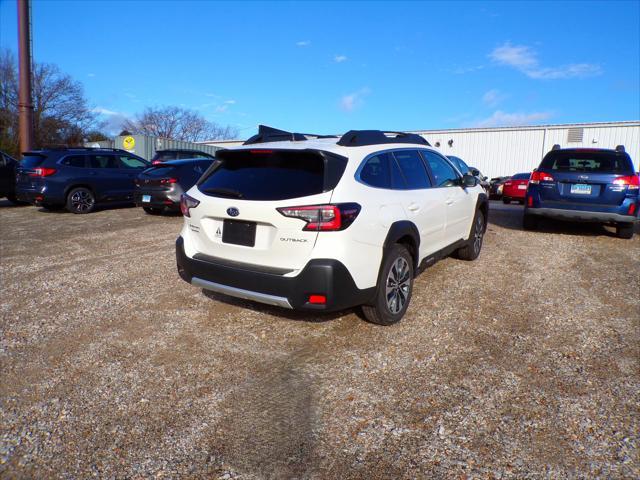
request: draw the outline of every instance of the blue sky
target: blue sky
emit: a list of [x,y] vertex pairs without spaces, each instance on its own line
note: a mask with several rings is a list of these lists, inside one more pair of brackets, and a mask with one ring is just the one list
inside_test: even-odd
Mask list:
[[[35,61],[53,63],[82,82],[92,105],[112,124],[149,106],[180,105],[200,111],[208,119],[240,128],[240,137],[250,136],[260,123],[297,131],[337,134],[352,128],[407,130],[480,126],[631,120],[640,120],[640,2],[406,2],[310,2],[102,1],[33,0],[33,46]],[[0,46],[17,51],[16,1],[0,0]]]

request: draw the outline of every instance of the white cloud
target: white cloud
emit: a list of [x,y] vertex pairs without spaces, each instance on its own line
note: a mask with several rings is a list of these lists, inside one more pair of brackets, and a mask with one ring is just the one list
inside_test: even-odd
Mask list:
[[364,97],[370,94],[371,90],[367,87],[365,87],[357,91],[343,96],[340,100],[340,107],[345,111],[350,112],[360,107],[364,104]]
[[227,111],[229,106],[228,104],[222,104],[224,105],[220,105],[215,108],[215,112],[219,113],[223,113]]
[[94,77],[97,75],[94,73],[88,73],[87,76],[90,77]]
[[129,117],[127,114],[120,112],[115,111],[99,106],[92,109],[93,112],[98,114],[104,116],[105,125],[104,128],[106,133],[112,134],[116,134],[120,132],[124,123]]
[[492,89],[484,93],[482,99],[483,103],[490,107],[495,107],[504,100],[508,95],[504,94],[497,89]]
[[348,58],[347,56],[343,55],[337,55],[334,57],[334,61],[338,63],[341,63],[347,60]]
[[529,113],[519,112],[510,113],[499,110],[497,110],[490,116],[486,118],[477,120],[471,123],[471,126],[478,127],[514,126],[528,125],[542,121],[547,120],[553,116],[553,112],[533,112]]
[[296,46],[301,47],[305,47],[310,45],[311,43],[311,41],[307,40],[303,40],[305,41],[300,41],[296,42]]
[[95,113],[96,113],[104,115],[116,115],[119,113],[102,107],[96,107],[91,110]]
[[229,99],[231,100],[227,100],[223,103],[231,105],[233,104],[236,104],[236,101],[233,99]]
[[512,45],[508,42],[503,45],[495,48],[489,55],[492,61],[500,65],[508,66],[516,69],[531,78],[548,80],[553,79],[584,78],[599,75],[603,72],[599,65],[586,63],[574,64],[568,64],[557,67],[545,67],[541,66],[536,53],[533,49],[527,46],[519,45]]

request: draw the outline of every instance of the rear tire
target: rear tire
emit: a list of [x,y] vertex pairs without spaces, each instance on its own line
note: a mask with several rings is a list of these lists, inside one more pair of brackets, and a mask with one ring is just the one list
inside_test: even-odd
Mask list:
[[633,237],[634,233],[634,224],[632,223],[626,223],[624,224],[617,224],[616,227],[616,233],[619,238],[626,239],[630,239]]
[[163,208],[151,207],[143,207],[144,212],[150,215],[160,215],[162,214],[164,210]]
[[486,231],[485,216],[481,210],[477,210],[473,222],[469,238],[465,246],[457,250],[457,257],[462,260],[471,261],[477,259],[481,251],[485,229]]
[[397,244],[392,247],[390,252],[385,256],[378,280],[376,296],[373,305],[363,305],[362,310],[365,317],[369,322],[379,325],[391,325],[400,321],[406,312],[411,299],[414,277],[413,259],[405,246]]
[[538,219],[534,216],[530,214],[525,213],[523,217],[523,229],[525,230],[532,231],[537,229],[538,225]]
[[92,212],[95,207],[95,197],[92,191],[84,187],[77,187],[68,192],[66,206],[68,211],[75,214],[86,214]]

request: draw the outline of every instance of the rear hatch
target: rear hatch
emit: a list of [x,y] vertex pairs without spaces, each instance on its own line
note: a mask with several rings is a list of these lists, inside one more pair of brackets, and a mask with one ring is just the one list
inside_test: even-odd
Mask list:
[[544,159],[536,175],[540,178],[540,199],[551,206],[555,204],[573,205],[589,207],[616,207],[621,205],[629,192],[629,179],[634,176],[633,164],[627,153],[616,151],[579,149],[551,151]]
[[279,273],[283,274],[304,268],[309,259],[318,235],[318,230],[302,230],[308,226],[303,220],[282,215],[278,208],[327,204],[331,202],[332,192],[341,177],[347,162],[346,158],[327,152],[315,150],[229,150],[218,152],[217,156],[221,161],[203,176],[195,187],[200,206],[190,209],[191,217],[188,221],[195,249],[205,259],[209,257],[258,266],[275,268]]
[[38,189],[44,185],[44,177],[43,173],[50,173],[48,172],[43,172],[42,167],[47,157],[43,154],[31,152],[26,152],[16,169],[16,189],[33,190]]
[[173,184],[177,183],[179,180],[179,170],[176,166],[159,164],[145,170],[136,178],[135,182],[136,186],[140,188],[141,191],[150,191],[152,192],[167,191],[171,189]]

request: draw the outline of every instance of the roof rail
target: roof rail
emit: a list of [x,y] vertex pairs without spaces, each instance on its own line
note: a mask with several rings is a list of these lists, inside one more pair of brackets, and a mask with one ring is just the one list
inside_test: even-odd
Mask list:
[[624,145],[617,145],[615,149],[616,152],[622,152],[624,153],[626,151]]
[[401,132],[374,130],[350,130],[341,137],[337,144],[343,146],[347,146],[354,147],[381,144],[404,143],[417,144],[431,146],[425,138],[417,134]]
[[317,138],[315,139],[326,138],[337,138],[337,136],[331,135],[322,135],[290,132],[263,125],[259,125],[257,134],[251,137],[244,142],[243,145],[248,145],[260,143],[264,143],[284,141],[302,141]]
[[552,150],[560,150],[561,148],[562,147],[558,144],[554,144],[552,147]]

